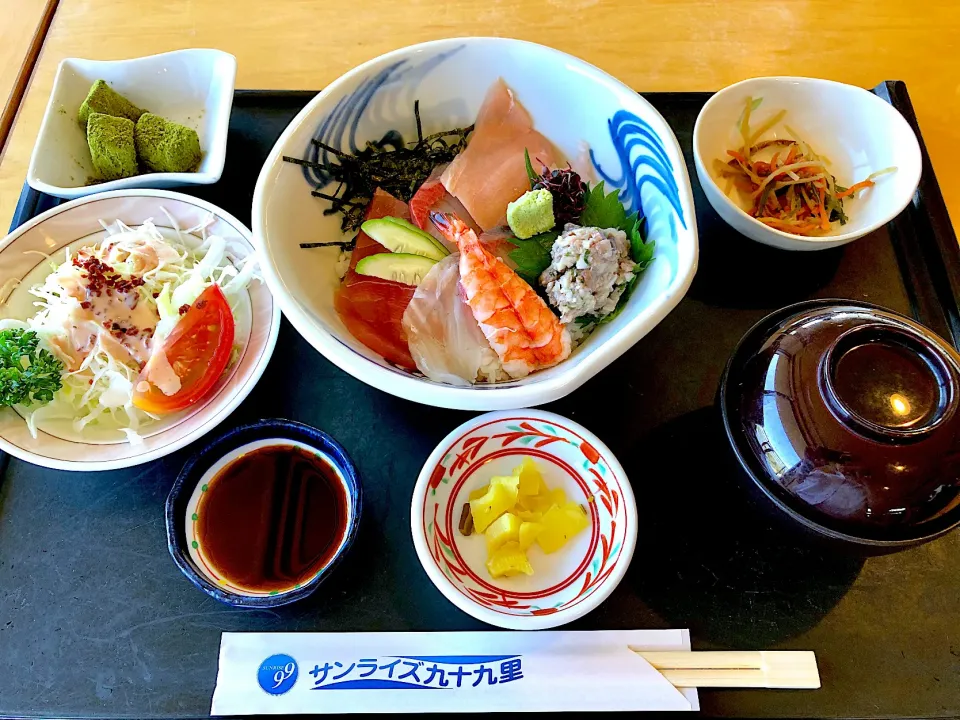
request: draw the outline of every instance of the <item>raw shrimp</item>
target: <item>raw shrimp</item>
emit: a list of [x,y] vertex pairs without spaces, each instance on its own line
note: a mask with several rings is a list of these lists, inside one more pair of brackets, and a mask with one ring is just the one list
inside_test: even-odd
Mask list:
[[502,361],[504,370],[513,378],[521,378],[535,371],[552,366],[566,359],[571,354],[571,339],[568,332],[533,289],[501,260],[490,253],[483,245],[474,231],[455,215],[433,212],[430,218],[450,242],[456,243],[460,251],[460,281],[474,316],[487,339]]

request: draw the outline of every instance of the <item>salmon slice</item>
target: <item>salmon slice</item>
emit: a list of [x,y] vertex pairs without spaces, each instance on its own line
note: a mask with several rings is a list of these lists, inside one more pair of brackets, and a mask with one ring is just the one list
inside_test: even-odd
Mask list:
[[[356,263],[368,255],[389,251],[364,233],[360,231],[351,259],[350,267],[335,297],[335,309],[349,331],[356,339],[395,365],[411,370],[417,367],[410,353],[402,322],[403,314],[415,291],[415,287],[401,283],[362,275],[355,272]],[[374,219],[390,216],[410,219],[407,204],[385,192],[378,189],[368,207],[365,219]]]
[[443,244],[452,252],[456,252],[456,247],[449,244],[440,231],[434,226],[429,217],[431,212],[435,211],[455,214],[480,234],[481,230],[466,210],[460,201],[448,192],[441,182],[441,177],[449,164],[438,165],[411,199],[409,205],[411,221],[421,229],[429,233]]
[[540,163],[556,168],[562,160],[562,156],[549,140],[534,129],[530,115],[519,103],[502,79],[497,79],[489,89],[477,118],[474,131],[466,149],[456,157],[443,174],[441,180],[445,188],[460,201],[482,230],[489,230],[505,222],[507,204],[522,195],[530,187],[525,165],[524,150],[528,151],[534,167],[541,168]]

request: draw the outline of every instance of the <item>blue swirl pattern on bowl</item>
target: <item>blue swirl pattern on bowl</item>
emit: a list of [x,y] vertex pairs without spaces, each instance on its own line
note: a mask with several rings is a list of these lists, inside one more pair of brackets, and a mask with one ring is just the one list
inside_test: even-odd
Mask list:
[[617,178],[602,168],[592,148],[590,152],[591,161],[605,184],[619,189],[619,199],[629,211],[636,211],[647,218],[649,236],[653,238],[664,237],[664,230],[672,241],[677,241],[676,219],[686,228],[678,187],[674,174],[674,168],[661,139],[649,124],[631,112],[619,110],[607,122],[611,140],[620,162],[620,174]]
[[[628,211],[636,211],[647,220],[648,234],[651,238],[677,240],[676,222],[687,228],[673,165],[660,137],[648,123],[630,111],[618,110],[607,122],[609,135],[620,164],[619,177],[604,169],[591,148],[590,157],[595,169],[608,186],[619,189],[619,198]],[[407,60],[398,61],[362,81],[356,90],[342,97],[320,123],[312,139],[342,152],[358,153],[360,148],[357,142],[357,130],[367,111],[377,112],[385,100],[383,90],[389,88],[404,94],[406,102],[402,103],[404,110],[414,103],[418,84],[438,66],[466,46],[460,45],[415,65]],[[374,145],[389,148],[404,146],[404,136],[394,128],[400,118],[376,117],[378,127],[390,127]],[[304,179],[316,190],[330,184],[331,177],[319,167],[302,166]],[[332,160],[330,152],[311,141],[302,157],[312,163],[327,164]]]
[[[410,102],[404,103],[407,112],[412,112],[417,87],[424,77],[465,46],[461,45],[448,51],[440,53],[416,65],[404,60],[394,63],[363,81],[356,90],[340,99],[329,114],[323,119],[314,135],[314,139],[330,147],[355,154],[361,149],[357,143],[357,127],[374,100],[386,88],[402,89]],[[331,177],[319,168],[302,166],[304,177],[314,188],[321,188],[330,183]],[[330,153],[311,142],[305,151],[304,159],[314,163],[326,164],[330,162]],[[391,128],[375,144],[381,147],[397,148],[404,145],[404,137],[397,131]],[[397,119],[382,118],[383,126],[395,125]]]

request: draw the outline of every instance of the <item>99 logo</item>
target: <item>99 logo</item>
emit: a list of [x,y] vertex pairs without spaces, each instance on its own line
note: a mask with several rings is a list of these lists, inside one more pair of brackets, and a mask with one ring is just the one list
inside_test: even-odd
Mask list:
[[287,654],[277,654],[269,657],[262,662],[258,671],[258,683],[263,690],[272,695],[281,695],[290,690],[296,682],[298,675],[298,666],[296,660]]

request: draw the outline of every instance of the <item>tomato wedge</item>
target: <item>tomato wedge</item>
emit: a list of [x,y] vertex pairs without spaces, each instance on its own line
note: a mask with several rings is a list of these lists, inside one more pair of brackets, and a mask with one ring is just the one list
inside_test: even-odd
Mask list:
[[212,388],[224,371],[230,358],[235,336],[235,321],[228,303],[218,285],[214,284],[204,290],[181,318],[156,353],[164,353],[169,365],[180,380],[180,390],[168,396],[149,379],[151,362],[142,371],[135,387],[133,402],[135,406],[148,412],[160,414],[173,412],[187,408],[202,399]]

